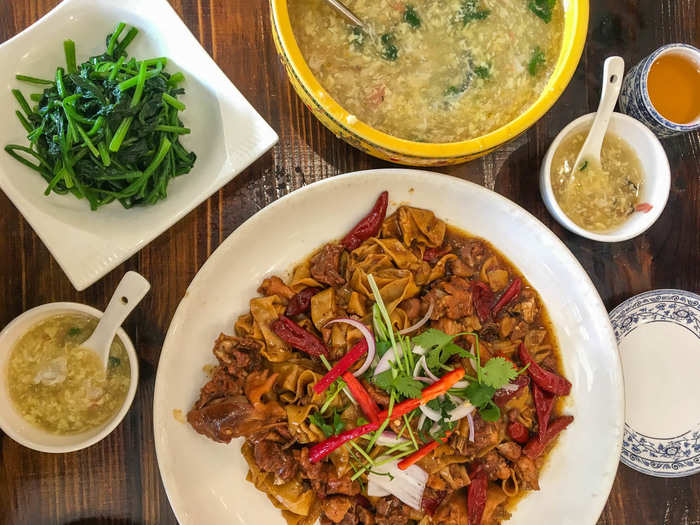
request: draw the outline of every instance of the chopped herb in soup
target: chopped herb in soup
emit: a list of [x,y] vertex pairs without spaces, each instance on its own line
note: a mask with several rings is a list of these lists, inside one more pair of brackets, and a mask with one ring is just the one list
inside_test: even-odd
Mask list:
[[456,142],[484,135],[508,123],[526,110],[544,90],[559,54],[563,28],[563,6],[554,0],[412,0],[408,2],[393,0],[345,0],[348,7],[368,24],[371,30],[367,33],[349,24],[322,0],[289,0],[289,11],[296,38],[304,56],[314,75],[335,100],[358,119],[379,130],[404,139],[426,142]]
[[108,422],[121,407],[129,389],[131,373],[128,356],[122,341],[116,337],[111,346],[107,371],[96,353],[80,346],[92,333],[98,323],[95,318],[81,314],[60,314],[41,321],[20,338],[11,353],[7,371],[10,397],[21,415],[31,423],[55,434],[73,434],[89,430]]
[[551,179],[554,195],[560,207],[571,220],[581,227],[591,231],[602,232],[621,225],[634,211],[649,211],[646,207],[652,208],[647,204],[643,205],[637,204],[642,188],[642,171],[641,164],[636,154],[624,140],[610,133],[606,135],[601,152],[601,169],[584,159],[575,169],[574,164],[588,133],[588,129],[566,137],[554,154],[551,167]]

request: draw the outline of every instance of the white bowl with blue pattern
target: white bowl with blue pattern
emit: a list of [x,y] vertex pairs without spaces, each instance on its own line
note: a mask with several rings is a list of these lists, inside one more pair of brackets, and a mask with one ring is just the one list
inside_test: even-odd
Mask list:
[[697,373],[700,368],[700,295],[682,290],[662,289],[647,292],[628,299],[613,310],[610,316],[622,360],[625,385],[626,417],[621,460],[625,465],[645,474],[661,477],[682,477],[700,473],[700,384],[697,380]]
[[693,61],[700,67],[700,50],[691,45],[678,43],[662,46],[631,69],[627,74],[623,82],[619,99],[619,105],[622,112],[642,122],[654,132],[658,137],[663,138],[673,136],[700,129],[700,114],[692,122],[684,124],[675,123],[662,116],[656,109],[652,103],[648,92],[647,81],[649,72],[653,63],[664,54],[680,54]]

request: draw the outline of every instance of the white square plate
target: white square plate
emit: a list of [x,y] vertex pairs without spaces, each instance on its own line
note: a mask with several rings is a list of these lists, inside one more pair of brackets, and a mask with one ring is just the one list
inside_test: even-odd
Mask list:
[[0,187],[28,221],[78,290],[88,287],[171,226],[257,159],[278,141],[277,135],[233,85],[197,41],[166,0],[64,0],[61,4],[32,26],[0,46],[0,121],[5,123],[0,134],[0,145],[14,143],[27,145],[26,133],[15,116],[18,106],[10,90],[18,87],[27,97],[41,88],[15,80],[17,73],[52,79],[57,65],[64,65],[63,40],[75,40],[78,62],[104,51],[106,37],[120,21],[139,28],[139,33],[128,49],[129,55],[137,58],[168,57],[167,72],[181,71],[185,76],[183,101],[187,106],[181,119],[193,132],[180,139],[184,146],[196,153],[198,158],[192,171],[171,181],[166,199],[152,206],[124,209],[117,201],[92,212],[86,200],[79,200],[71,195],[43,195],[47,184],[39,175],[16,161],[4,151],[0,151]]

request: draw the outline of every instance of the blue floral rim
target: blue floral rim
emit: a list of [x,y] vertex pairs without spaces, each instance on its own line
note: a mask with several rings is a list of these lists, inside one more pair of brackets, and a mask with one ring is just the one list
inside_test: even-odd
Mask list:
[[[670,438],[657,438],[641,434],[625,424],[621,457],[622,463],[642,473],[659,477],[683,477],[700,473],[700,424],[677,436]],[[690,331],[700,340],[700,295],[688,291],[669,289],[662,289],[643,293],[626,300],[610,312],[609,316],[618,344],[622,339],[639,325],[652,321],[662,321],[674,323]]]

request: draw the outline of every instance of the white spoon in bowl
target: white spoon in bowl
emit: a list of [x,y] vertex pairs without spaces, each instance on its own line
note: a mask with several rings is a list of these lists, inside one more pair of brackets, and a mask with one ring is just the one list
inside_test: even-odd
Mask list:
[[619,96],[624,73],[624,60],[617,55],[606,59],[604,65],[602,90],[599,105],[591,128],[573,165],[574,169],[582,171],[589,167],[601,170],[600,154],[604,138],[609,125],[610,119]]
[[112,342],[118,329],[129,314],[138,304],[150,289],[150,283],[142,276],[136,272],[128,271],[118,285],[94,331],[88,339],[79,346],[94,351],[107,367],[110,348]]

